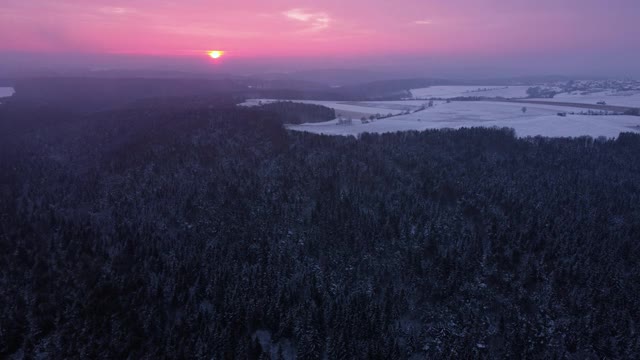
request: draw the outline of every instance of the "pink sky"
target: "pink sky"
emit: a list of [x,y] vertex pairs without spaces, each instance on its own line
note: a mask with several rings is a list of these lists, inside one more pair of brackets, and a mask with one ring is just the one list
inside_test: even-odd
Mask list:
[[226,60],[295,57],[329,58],[346,57],[436,56],[449,58],[534,56],[600,49],[599,56],[609,52],[639,60],[640,0],[325,0],[321,1],[301,0],[184,0],[180,1],[150,0],[111,1],[107,0],[1,0],[0,5],[0,52],[116,54],[125,54],[199,57],[214,49],[227,51]]

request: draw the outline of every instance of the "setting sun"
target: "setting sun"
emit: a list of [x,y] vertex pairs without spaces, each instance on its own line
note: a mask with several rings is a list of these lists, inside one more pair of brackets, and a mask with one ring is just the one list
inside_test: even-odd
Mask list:
[[217,59],[223,56],[224,55],[224,51],[215,50],[213,51],[208,52],[208,54],[211,58],[216,59]]

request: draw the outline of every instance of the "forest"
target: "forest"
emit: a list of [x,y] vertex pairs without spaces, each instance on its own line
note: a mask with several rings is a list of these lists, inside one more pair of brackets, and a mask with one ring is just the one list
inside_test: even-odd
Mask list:
[[276,113],[278,121],[284,124],[298,124],[320,122],[324,122],[336,119],[336,114],[335,110],[324,106],[309,104],[298,103],[289,101],[279,101],[260,105],[260,109],[269,112]]
[[0,110],[0,358],[17,359],[466,359],[633,359],[640,355],[640,160],[640,135],[627,133],[617,139],[515,138],[513,130],[480,128],[337,137],[286,131],[282,118],[327,115],[316,107],[273,105],[265,109],[237,108],[229,98],[218,99],[152,107],[149,102],[79,113],[54,102],[8,101]]

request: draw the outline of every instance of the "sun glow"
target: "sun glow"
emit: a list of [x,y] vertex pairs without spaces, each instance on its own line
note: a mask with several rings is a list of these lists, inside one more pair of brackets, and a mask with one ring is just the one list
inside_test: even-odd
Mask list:
[[215,51],[209,51],[208,54],[211,58],[216,59],[218,59],[223,56],[225,52],[223,51],[217,50],[213,50]]

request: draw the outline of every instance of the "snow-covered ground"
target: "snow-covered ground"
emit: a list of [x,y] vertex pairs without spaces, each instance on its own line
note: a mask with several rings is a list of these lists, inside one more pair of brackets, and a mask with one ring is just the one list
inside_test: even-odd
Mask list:
[[[398,115],[408,111],[415,111],[419,109],[423,106],[427,106],[429,101],[368,101],[364,102],[344,101],[327,101],[305,100],[286,100],[300,103],[320,105],[334,109],[338,118],[353,119],[359,119],[363,117],[369,118],[371,116],[382,117]],[[251,99],[239,105],[249,107],[276,102],[283,100],[263,99]]]
[[0,87],[0,98],[13,96],[12,95],[14,94],[14,89],[10,87]]
[[557,94],[554,98],[548,99],[529,99],[532,100],[579,103],[590,104],[596,104],[603,101],[608,105],[635,107],[640,108],[640,90],[635,90],[619,92],[610,90],[607,91],[604,91],[585,94],[581,92],[565,93]]
[[494,86],[484,85],[482,86],[434,86],[426,88],[414,89],[410,90],[413,98],[418,99],[440,98],[444,99],[460,97],[492,97],[515,98],[522,98],[527,97],[527,90],[530,86]]
[[[640,132],[640,117],[628,116],[600,116],[578,115],[557,116],[558,112],[580,112],[586,110],[548,105],[537,105],[494,102],[455,102],[437,102],[433,108],[405,115],[400,115],[363,124],[360,120],[354,119],[352,125],[340,125],[337,120],[320,123],[304,124],[287,126],[292,130],[335,135],[356,135],[367,132],[376,133],[447,128],[478,127],[506,127],[513,128],[518,136],[524,137],[538,135],[556,137],[574,137],[586,135],[594,137],[603,136],[611,138],[617,137],[621,132]],[[335,108],[338,103],[322,102],[324,105]],[[376,102],[377,104],[388,103],[387,107],[398,102]],[[527,112],[522,112],[523,105],[527,108]]]
[[[337,115],[341,115],[353,117],[358,117],[378,114],[385,115],[390,114],[395,115],[412,108],[412,106],[407,104],[412,101],[386,102],[358,102],[338,101],[340,102],[330,101],[302,100],[286,100],[300,103],[320,105],[334,109]],[[276,102],[279,100],[265,99],[251,99],[239,105],[249,107]],[[415,102],[416,108],[422,105],[425,101]]]
[[[259,106],[265,104],[273,103],[274,102],[281,101],[283,100],[263,99],[249,99],[244,102],[240,104],[237,105],[241,106],[250,107]],[[291,101],[299,102],[301,102],[297,100],[293,100]]]

